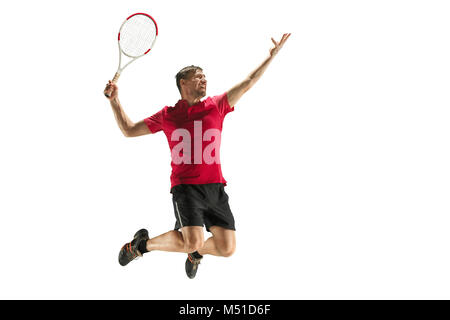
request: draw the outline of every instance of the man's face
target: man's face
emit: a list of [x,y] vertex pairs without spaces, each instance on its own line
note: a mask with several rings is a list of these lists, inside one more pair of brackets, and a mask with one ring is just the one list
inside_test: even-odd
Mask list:
[[185,80],[184,84],[185,84],[190,93],[196,96],[202,97],[206,96],[206,90],[207,82],[205,76],[201,70],[196,70],[195,72],[189,79]]

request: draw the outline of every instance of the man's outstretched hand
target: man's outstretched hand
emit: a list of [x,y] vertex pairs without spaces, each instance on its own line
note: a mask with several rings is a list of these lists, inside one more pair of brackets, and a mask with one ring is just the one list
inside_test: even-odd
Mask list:
[[283,46],[287,39],[290,37],[291,33],[284,33],[280,41],[278,42],[276,42],[272,37],[271,39],[275,46],[270,50],[270,54],[273,58],[276,55]]

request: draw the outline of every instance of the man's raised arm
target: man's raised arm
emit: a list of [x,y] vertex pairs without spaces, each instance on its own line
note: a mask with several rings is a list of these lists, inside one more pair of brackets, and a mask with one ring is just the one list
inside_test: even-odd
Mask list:
[[112,89],[110,96],[108,99],[110,102],[117,123],[124,136],[129,137],[134,137],[153,133],[148,129],[148,127],[144,120],[140,121],[136,123],[132,122],[125,113],[122,107],[118,98],[118,89],[117,85],[109,81],[104,91],[104,93]]
[[248,91],[259,79],[265,71],[272,60],[276,55],[282,47],[291,34],[287,33],[283,35],[281,40],[277,43],[272,37],[272,41],[275,46],[271,49],[269,57],[265,59],[263,63],[255,70],[243,81],[235,86],[227,92],[227,96],[228,100],[230,106],[234,106],[244,93]]

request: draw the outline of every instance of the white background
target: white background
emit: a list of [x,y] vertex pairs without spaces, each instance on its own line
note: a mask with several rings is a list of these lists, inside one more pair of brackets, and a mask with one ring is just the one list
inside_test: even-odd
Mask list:
[[[1,37],[0,214],[0,299],[11,299],[450,299],[449,249],[450,121],[450,5],[443,1],[146,1],[24,1],[2,2],[0,10]],[[149,228],[152,237],[172,229],[175,220],[169,191],[170,153],[164,133],[135,138],[124,138],[115,122],[111,108],[102,93],[107,80],[113,77],[118,60],[116,37],[121,22],[133,12],[148,12],[157,20],[160,33],[152,53],[127,67],[119,81],[120,95],[124,110],[136,122],[179,100],[174,77],[178,70],[192,63],[203,67],[208,80],[208,95],[222,94],[256,68],[268,54],[272,37],[279,39],[285,31],[293,34],[259,82],[238,103],[234,112],[227,115],[222,139],[221,160],[231,207],[237,221],[237,252],[230,258],[205,257],[195,280],[187,279],[184,270],[185,254],[153,252],[123,268],[117,262],[118,250],[141,227]]]

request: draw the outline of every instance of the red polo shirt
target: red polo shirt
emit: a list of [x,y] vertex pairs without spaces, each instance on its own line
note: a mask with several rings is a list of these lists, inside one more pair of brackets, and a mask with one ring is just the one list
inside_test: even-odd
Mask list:
[[221,95],[207,98],[195,105],[189,106],[187,100],[179,100],[173,107],[167,106],[155,114],[149,117],[144,120],[151,132],[155,133],[162,130],[165,134],[167,138],[171,152],[172,159],[171,164],[172,168],[171,181],[171,187],[180,184],[195,184],[222,183],[227,184],[222,174],[220,162],[220,144],[223,121],[226,114],[235,109],[228,104],[227,93]]

